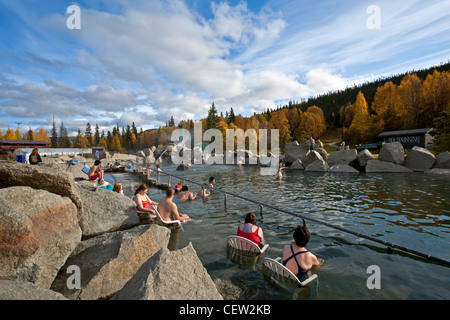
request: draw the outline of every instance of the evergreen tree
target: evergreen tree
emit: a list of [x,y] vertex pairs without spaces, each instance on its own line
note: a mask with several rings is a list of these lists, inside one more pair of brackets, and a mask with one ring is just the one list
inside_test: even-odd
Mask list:
[[90,123],[87,123],[85,133],[85,137],[87,138],[89,147],[91,147],[94,143],[94,138],[92,134],[92,131]]
[[206,126],[205,130],[217,128],[218,123],[219,121],[219,117],[216,109],[214,104],[213,102],[211,107],[210,107],[206,121]]
[[52,148],[57,148],[58,146],[58,142],[57,131],[55,121],[54,115],[53,117],[53,123],[51,133],[51,144]]
[[100,140],[100,136],[99,127],[97,123],[96,126],[94,137],[94,146],[97,146]]

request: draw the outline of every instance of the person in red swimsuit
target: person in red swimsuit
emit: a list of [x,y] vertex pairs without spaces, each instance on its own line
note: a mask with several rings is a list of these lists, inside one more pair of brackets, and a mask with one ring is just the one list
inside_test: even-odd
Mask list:
[[152,205],[158,205],[158,203],[151,200],[146,194],[148,189],[147,185],[143,184],[142,184],[135,190],[135,195],[133,199],[135,201],[138,214],[139,218],[146,218],[154,216],[156,216],[156,212],[155,211],[152,207]]
[[256,214],[253,212],[249,212],[246,216],[244,224],[241,224],[237,229],[237,236],[239,236],[247,239],[255,243],[261,247],[261,248],[264,246],[265,242],[262,229],[261,228],[256,226],[257,219],[256,218]]

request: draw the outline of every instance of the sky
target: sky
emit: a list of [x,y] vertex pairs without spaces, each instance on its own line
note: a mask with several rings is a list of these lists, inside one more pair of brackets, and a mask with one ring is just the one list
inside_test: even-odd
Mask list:
[[61,0],[0,0],[0,130],[4,133],[8,128],[19,129],[23,134],[30,129],[37,132],[41,127],[50,132],[54,118],[58,128],[62,121],[70,136],[85,131],[87,122],[107,132],[114,126],[126,127],[134,122],[137,128],[149,129],[161,127],[173,116],[176,124],[182,120],[205,118],[212,102],[223,115],[232,107],[237,115],[249,116],[283,104],[342,89],[383,77],[426,68],[448,62],[450,58],[450,0],[400,1],[353,0],[349,1],[261,0],[235,1],[165,0],[89,0],[76,2]]

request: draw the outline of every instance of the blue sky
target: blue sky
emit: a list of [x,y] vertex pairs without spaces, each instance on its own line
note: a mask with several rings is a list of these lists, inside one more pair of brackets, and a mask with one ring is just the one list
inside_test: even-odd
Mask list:
[[[450,1],[349,1],[251,0],[247,1],[157,0],[107,0],[74,1],[0,0],[0,131],[21,126],[20,131],[50,129],[54,116],[58,125],[62,121],[71,134],[85,130],[86,122],[108,131],[115,125],[124,126],[133,122],[145,130],[163,125],[173,116],[175,121],[204,118],[212,102],[224,113],[232,108],[245,116],[260,112],[291,100],[298,100],[378,78],[437,65],[450,60]],[[66,28],[72,14],[66,12],[70,4],[80,7],[81,30]]]

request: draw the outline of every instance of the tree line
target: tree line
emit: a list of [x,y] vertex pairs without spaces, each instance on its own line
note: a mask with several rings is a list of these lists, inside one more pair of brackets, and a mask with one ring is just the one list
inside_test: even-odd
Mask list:
[[[435,128],[437,134],[435,139],[437,151],[450,150],[450,63],[441,66],[376,81],[340,91],[330,93],[299,102],[290,102],[283,106],[278,106],[276,110],[268,109],[260,114],[255,113],[247,118],[235,113],[232,106],[228,112],[218,114],[217,108],[212,104],[206,117],[201,120],[203,131],[213,128],[219,130],[225,138],[227,129],[255,129],[258,135],[259,129],[267,129],[269,134],[271,129],[279,129],[280,147],[295,140],[303,144],[309,136],[320,138],[328,128],[343,128],[347,145],[379,141],[377,137],[381,132],[422,128]],[[129,152],[153,146],[169,144],[173,130],[181,127],[187,130],[193,130],[195,124],[194,120],[184,120],[176,125],[172,116],[165,126],[155,129],[145,131],[141,128],[139,133],[134,123],[121,128],[117,125],[109,132],[100,131],[97,123],[94,130],[88,122],[83,134],[79,128],[75,143],[67,137],[67,131],[62,121],[58,131],[54,119],[50,139],[42,128],[36,135],[31,129],[24,135],[23,139],[51,142],[51,147],[67,147],[88,148],[94,146],[102,146],[110,151]],[[8,129],[2,139],[22,139],[19,130]]]

